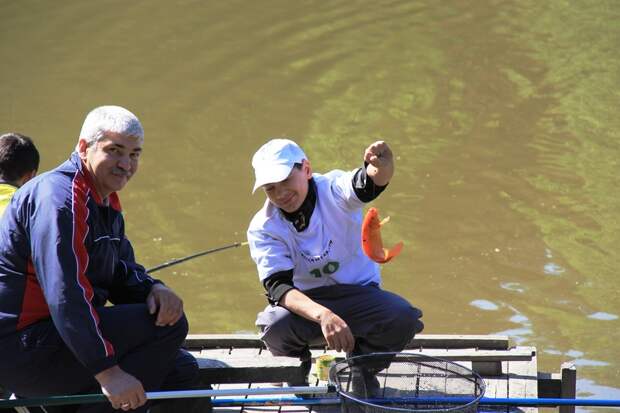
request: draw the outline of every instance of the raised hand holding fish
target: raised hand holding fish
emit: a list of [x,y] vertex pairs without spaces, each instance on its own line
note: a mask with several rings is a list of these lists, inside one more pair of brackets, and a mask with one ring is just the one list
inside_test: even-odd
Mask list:
[[389,221],[389,217],[387,217],[382,221],[379,220],[378,210],[372,206],[366,213],[362,226],[362,248],[364,252],[369,258],[378,263],[385,263],[397,256],[401,252],[403,245],[402,241],[398,243],[390,249],[383,248],[383,244],[381,236],[381,226]]

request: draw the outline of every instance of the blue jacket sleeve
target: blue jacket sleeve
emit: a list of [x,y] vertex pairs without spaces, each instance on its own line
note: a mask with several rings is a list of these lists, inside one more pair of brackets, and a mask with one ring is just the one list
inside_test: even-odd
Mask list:
[[93,288],[86,275],[88,256],[84,241],[89,230],[87,202],[88,191],[74,179],[73,186],[57,185],[51,180],[43,185],[35,199],[30,199],[23,213],[27,215],[29,231],[32,262],[50,312],[51,317],[61,337],[77,358],[93,375],[117,364],[113,346],[103,335],[99,325],[99,317],[92,303]]
[[149,276],[143,266],[135,262],[134,252],[130,242],[124,235],[124,231],[121,239],[119,255],[119,261],[116,267],[114,279],[115,283],[113,287],[110,291],[110,301],[115,304],[132,303],[144,303],[153,285],[162,282]]

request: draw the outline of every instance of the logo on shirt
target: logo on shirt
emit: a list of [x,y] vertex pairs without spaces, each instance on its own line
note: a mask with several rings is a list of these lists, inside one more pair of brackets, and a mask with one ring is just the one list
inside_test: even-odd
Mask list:
[[310,256],[310,255],[305,254],[301,251],[300,250],[300,255],[307,261],[310,263],[315,263],[319,262],[323,260],[330,254],[333,244],[333,240],[330,239],[327,246],[323,252],[319,255]]
[[[316,278],[320,278],[326,275],[330,275],[336,272],[339,268],[340,264],[335,261],[330,261],[321,267],[310,270],[309,272],[312,276]],[[321,254],[312,256],[305,254],[300,251],[300,255],[311,265],[315,265],[320,263],[324,261],[330,254],[334,243],[333,240],[329,240],[326,248]]]

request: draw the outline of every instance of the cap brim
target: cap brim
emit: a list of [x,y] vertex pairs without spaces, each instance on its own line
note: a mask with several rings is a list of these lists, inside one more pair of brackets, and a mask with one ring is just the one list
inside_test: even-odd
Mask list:
[[255,171],[256,178],[252,193],[255,193],[257,189],[267,184],[280,182],[286,179],[289,175],[294,165],[283,164],[285,165],[267,165]]

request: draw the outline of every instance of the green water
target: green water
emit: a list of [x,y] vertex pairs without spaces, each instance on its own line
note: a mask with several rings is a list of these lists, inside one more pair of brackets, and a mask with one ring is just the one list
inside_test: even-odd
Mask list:
[[[85,113],[99,104],[120,104],[137,113],[147,131],[141,171],[121,194],[130,236],[140,261],[147,266],[209,248],[244,240],[248,221],[264,200],[262,194],[252,195],[251,154],[271,136],[292,136],[304,147],[316,171],[359,167],[365,146],[379,137],[389,142],[397,157],[397,172],[389,188],[375,204],[392,221],[383,234],[387,243],[405,240],[405,252],[384,268],[385,287],[403,295],[425,311],[426,333],[507,333],[515,344],[537,346],[539,370],[557,371],[563,361],[577,363],[579,395],[620,398],[619,295],[617,272],[620,267],[619,177],[620,137],[620,1],[603,1],[310,1],[288,2],[142,1],[58,2],[0,0],[0,129],[20,131],[33,137],[42,153],[42,169],[49,169],[65,159],[73,148]],[[182,294],[194,333],[252,331],[255,314],[266,303],[247,249],[243,247],[200,258],[156,274]]]

